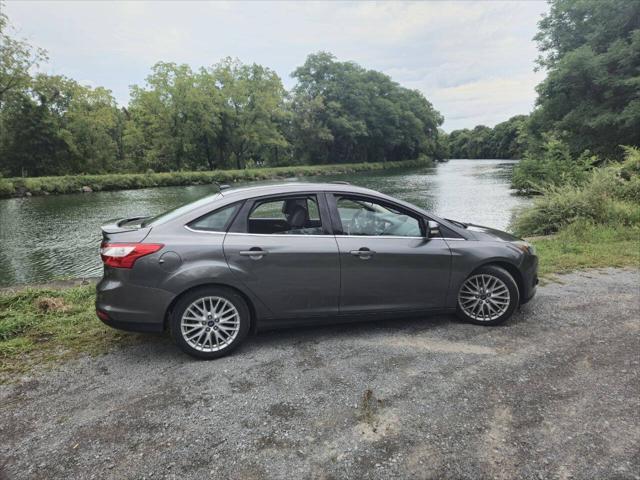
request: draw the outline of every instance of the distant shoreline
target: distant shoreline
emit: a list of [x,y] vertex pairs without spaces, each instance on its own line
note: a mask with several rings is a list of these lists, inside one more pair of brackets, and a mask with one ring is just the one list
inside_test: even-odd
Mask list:
[[19,177],[0,179],[0,198],[39,196],[137,189],[167,186],[183,186],[209,184],[216,182],[221,183],[275,179],[288,177],[345,174],[354,172],[382,170],[400,168],[411,168],[433,166],[436,162],[428,157],[418,159],[401,161],[320,165],[306,165],[235,170],[194,171],[188,172],[136,173],[39,177]]

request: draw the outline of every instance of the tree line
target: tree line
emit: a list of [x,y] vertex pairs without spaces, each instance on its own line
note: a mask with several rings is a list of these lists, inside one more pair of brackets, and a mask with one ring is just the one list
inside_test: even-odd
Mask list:
[[536,37],[541,54],[536,64],[548,74],[537,88],[537,104],[529,115],[518,115],[491,128],[483,125],[446,134],[439,129],[444,118],[420,92],[404,88],[383,73],[364,68],[352,62],[342,62],[326,51],[312,54],[291,74],[297,84],[288,92],[279,77],[271,68],[227,58],[211,66],[194,69],[187,65],[159,62],[153,66],[144,84],[132,86],[128,105],[119,107],[108,88],[84,86],[67,77],[37,73],[37,65],[47,60],[46,53],[13,36],[7,17],[0,12],[0,176],[24,176],[130,172],[235,169],[254,167],[393,161],[422,158],[524,158],[518,179],[524,182],[543,173],[588,168],[593,158],[621,159],[623,152],[621,145],[640,145],[640,2],[617,0],[550,0],[550,12],[542,17]]
[[128,172],[202,170],[290,165],[396,161],[438,156],[443,152],[438,129],[444,118],[419,91],[404,88],[383,73],[366,69],[352,62],[341,62],[329,53],[321,52],[310,55],[292,74],[297,82],[291,92],[285,89],[280,77],[271,68],[227,58],[211,66],[196,69],[184,64],[157,62],[143,84],[131,87],[129,104],[121,107],[107,88],[84,86],[65,76],[30,72],[46,59],[46,52],[12,36],[7,17],[0,13],[0,174],[7,176],[31,176]]
[[492,128],[482,125],[477,126],[472,129],[466,129],[454,130],[446,136],[445,143],[447,147],[447,155],[451,158],[480,159],[521,159],[527,146],[527,115],[518,115],[498,124]]

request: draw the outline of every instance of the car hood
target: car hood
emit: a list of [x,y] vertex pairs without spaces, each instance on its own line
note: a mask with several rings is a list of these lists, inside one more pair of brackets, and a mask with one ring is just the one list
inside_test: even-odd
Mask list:
[[487,240],[511,242],[521,240],[521,239],[509,233],[499,230],[483,226],[472,224],[466,224],[467,231],[470,231],[477,240]]

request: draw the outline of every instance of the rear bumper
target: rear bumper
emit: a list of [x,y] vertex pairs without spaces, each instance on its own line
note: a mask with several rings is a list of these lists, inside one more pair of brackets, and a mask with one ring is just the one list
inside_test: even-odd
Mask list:
[[521,292],[520,304],[524,304],[530,301],[535,295],[538,283],[538,257],[534,255],[529,255],[526,259],[522,266],[521,273],[522,271],[523,288],[523,292]]
[[[105,324],[110,327],[120,330],[133,332],[152,333],[159,333],[163,331],[163,323],[148,323],[126,322],[117,321],[109,318],[107,313],[106,318],[100,314],[98,314],[98,318]],[[103,314],[103,311],[99,312]]]
[[125,283],[118,279],[104,278],[96,285],[96,310],[101,321],[111,327],[127,331],[146,332],[161,332],[164,328],[165,315],[174,297],[172,293],[164,290]]

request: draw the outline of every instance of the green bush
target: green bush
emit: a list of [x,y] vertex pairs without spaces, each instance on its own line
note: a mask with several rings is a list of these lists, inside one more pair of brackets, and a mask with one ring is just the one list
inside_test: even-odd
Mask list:
[[585,220],[594,224],[618,226],[640,226],[640,218],[640,151],[636,148],[626,148],[626,160],[621,164],[616,164],[592,170],[580,185],[569,183],[562,185],[547,185],[540,188],[541,196],[534,199],[533,205],[519,212],[512,225],[512,229],[519,235],[545,235],[557,232],[568,225],[581,220]]
[[1,177],[0,178],[0,197],[4,197],[11,196],[15,194],[15,189],[13,183],[8,180]]
[[568,184],[579,185],[587,179],[589,171],[598,159],[587,151],[576,158],[572,157],[568,146],[560,140],[550,138],[543,147],[543,152],[540,158],[528,154],[515,166],[511,185],[522,194],[542,194],[548,185],[563,185]]

